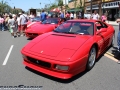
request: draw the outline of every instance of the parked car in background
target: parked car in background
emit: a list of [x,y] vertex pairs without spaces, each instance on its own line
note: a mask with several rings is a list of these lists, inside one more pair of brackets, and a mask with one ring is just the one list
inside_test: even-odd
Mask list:
[[[82,20],[78,19],[80,20],[69,20],[65,22],[59,26],[53,31],[48,33],[43,34],[37,37],[30,42],[22,48],[21,52],[23,57],[24,62],[23,60],[24,65],[28,67],[33,69],[51,76],[63,79],[68,79],[76,75],[85,70],[91,70],[95,64],[96,61],[101,54],[106,51],[106,49],[114,44],[114,37],[115,31],[113,27],[113,26],[107,24],[101,21],[95,20]],[[40,25],[41,28],[39,28],[44,30],[46,29],[43,29],[45,26],[48,27],[46,23],[48,22],[46,20],[43,25],[46,25],[42,28]]]
[[60,19],[61,18],[47,18],[46,20],[41,23],[35,22],[33,22],[28,25],[27,24],[27,29],[25,31],[26,37],[29,38],[33,38],[37,37],[37,36],[42,34],[48,32],[52,31],[61,24]]

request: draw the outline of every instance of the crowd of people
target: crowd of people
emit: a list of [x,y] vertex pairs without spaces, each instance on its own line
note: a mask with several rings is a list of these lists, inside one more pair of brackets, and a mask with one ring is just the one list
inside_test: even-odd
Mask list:
[[87,19],[100,20],[104,22],[106,22],[107,18],[106,13],[102,13],[104,14],[101,16],[98,14],[96,10],[95,9],[94,13],[90,14],[84,14],[84,17]]
[[24,32],[27,26],[27,21],[29,18],[26,14],[25,15],[23,10],[22,12],[17,15],[13,14],[9,14],[8,16],[8,14],[2,15],[0,15],[0,30],[3,31],[7,30],[12,34],[10,35],[14,38],[18,36],[23,36],[24,34]]
[[[0,30],[2,31],[10,29],[8,30],[10,31],[12,36],[15,37],[15,35],[18,36],[23,36],[24,34],[24,32],[27,26],[27,22],[28,20],[32,21],[35,16],[31,11],[31,14],[30,15],[26,14],[25,15],[23,10],[22,12],[17,15],[12,14],[8,15],[9,14],[1,15],[0,16]],[[103,14],[101,17],[96,11],[95,9],[94,13],[85,15],[85,13],[83,16],[82,12],[77,13],[77,16],[76,14],[71,12],[67,12],[64,14],[65,13],[61,11],[61,12],[54,14],[50,15],[45,13],[45,11],[43,10],[40,16],[42,22],[43,21],[47,19],[45,18],[52,17],[58,17],[62,19],[60,20],[65,20],[63,21],[77,18],[79,19],[83,18],[87,19],[102,20],[104,23],[107,19],[106,14]]]

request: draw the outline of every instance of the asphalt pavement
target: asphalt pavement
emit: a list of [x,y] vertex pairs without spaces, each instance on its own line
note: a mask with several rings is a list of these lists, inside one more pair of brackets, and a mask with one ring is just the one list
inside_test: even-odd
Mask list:
[[[12,38],[9,32],[7,31],[0,31],[0,87],[2,86],[6,87],[13,86],[11,87],[20,86],[42,86],[41,88],[35,90],[120,90],[120,64],[118,64],[110,57],[108,57],[104,55],[100,57],[93,68],[93,69],[88,72],[83,72],[69,80],[62,80],[46,75],[35,71],[25,67],[23,64],[23,61],[22,56],[20,52],[23,46],[32,40],[27,40],[27,38],[26,37],[22,37]],[[118,26],[114,26],[115,30],[116,30],[115,37],[115,46],[117,46],[116,42],[116,38],[118,30]],[[109,48],[107,52],[112,53],[112,50],[114,50],[114,48]],[[7,56],[8,54],[9,52],[9,54],[8,58]],[[27,90],[31,90],[29,89],[24,89]],[[5,89],[0,89],[3,90]],[[31,89],[34,90],[36,89]],[[6,63],[5,61],[6,60]]]

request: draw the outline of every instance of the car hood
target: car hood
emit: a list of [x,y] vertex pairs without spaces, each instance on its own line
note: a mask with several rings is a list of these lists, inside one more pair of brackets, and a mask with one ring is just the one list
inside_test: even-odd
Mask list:
[[54,30],[56,25],[55,24],[53,25],[45,24],[41,24],[37,23],[33,25],[26,30],[26,32],[28,32],[32,33],[39,32],[44,33],[46,31]]
[[[52,56],[52,57],[56,57],[61,54],[60,53],[68,54],[71,53],[70,55],[72,55],[72,54],[75,53],[76,50],[78,50],[80,48],[80,46],[82,46],[90,38],[90,36],[77,35],[77,36],[73,36],[73,35],[66,35],[66,34],[51,34],[51,35],[49,35],[41,40],[37,41],[31,48],[28,49],[32,52],[38,53],[43,55]],[[38,37],[39,40],[39,37]],[[73,52],[73,53],[70,52]],[[62,55],[62,54],[61,55]]]

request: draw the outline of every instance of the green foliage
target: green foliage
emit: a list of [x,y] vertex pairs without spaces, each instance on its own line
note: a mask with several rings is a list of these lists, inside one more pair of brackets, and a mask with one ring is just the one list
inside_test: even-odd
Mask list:
[[9,3],[3,0],[1,0],[0,5],[0,13],[2,14],[8,12],[6,13],[11,12],[12,9],[11,8],[8,4]]
[[63,0],[58,0],[58,6],[63,6]]
[[65,5],[66,10],[67,9],[70,9],[68,5]]
[[76,5],[75,9],[79,9],[83,10],[84,9],[83,2],[84,1],[80,0],[79,4],[78,5],[76,0],[75,1]]
[[53,3],[49,8],[49,9],[53,9],[58,7],[59,6],[55,4],[57,3]]

